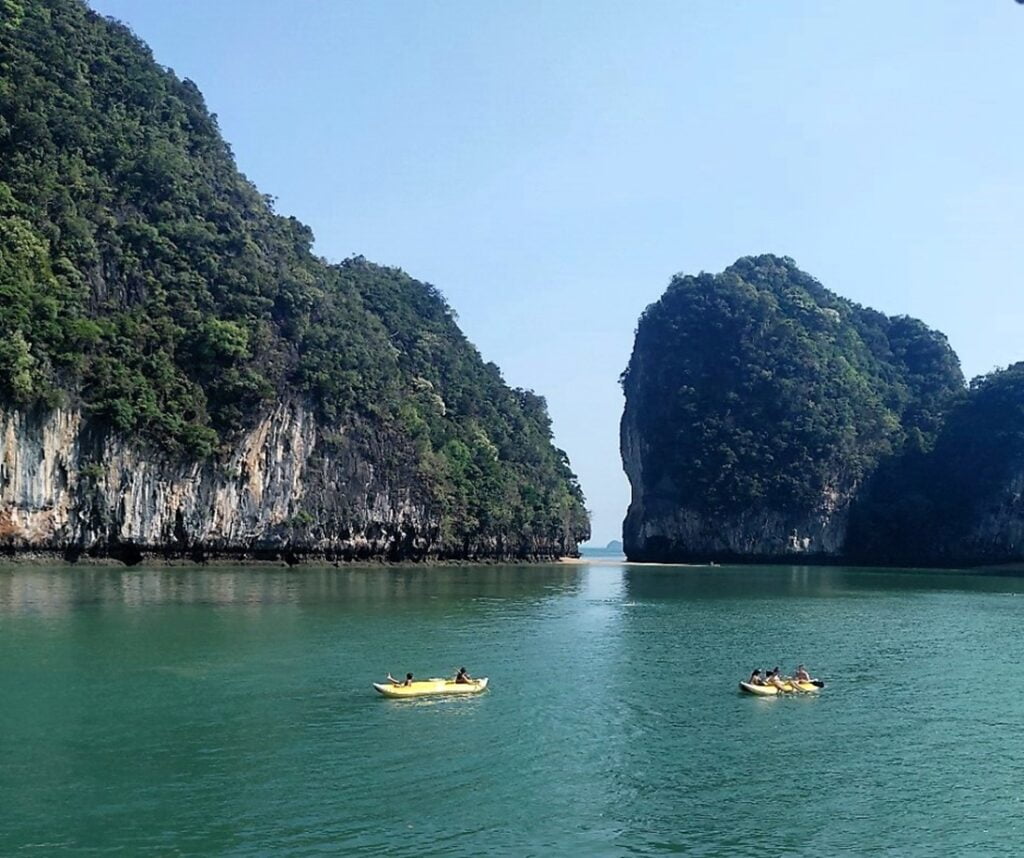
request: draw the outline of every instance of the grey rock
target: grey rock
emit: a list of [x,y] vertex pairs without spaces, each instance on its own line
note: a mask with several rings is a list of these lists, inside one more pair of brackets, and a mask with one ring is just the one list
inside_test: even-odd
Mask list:
[[0,411],[0,548],[9,554],[51,552],[75,559],[83,553],[135,562],[148,556],[296,560],[315,558],[331,560],[376,559],[383,560],[541,558],[575,553],[576,544],[511,543],[491,533],[453,545],[442,540],[439,516],[408,462],[415,461],[400,439],[368,424],[322,427],[305,404],[284,401],[262,416],[214,461],[177,458],[109,431],[74,408],[46,412]]

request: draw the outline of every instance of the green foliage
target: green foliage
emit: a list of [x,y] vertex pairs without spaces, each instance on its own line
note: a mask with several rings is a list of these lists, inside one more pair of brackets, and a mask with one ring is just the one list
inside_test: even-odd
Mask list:
[[80,0],[0,0],[0,367],[0,399],[20,406],[51,405],[67,394],[120,432],[137,434],[177,455],[208,457],[283,394],[308,398],[327,425],[367,422],[395,449],[412,448],[415,472],[453,543],[481,536],[523,541],[583,538],[588,527],[579,489],[562,452],[554,448],[543,399],[505,386],[495,365],[485,364],[460,331],[437,289],[359,258],[332,267],[311,254],[312,232],[293,218],[282,218],[238,170],[196,86],[154,63],[148,49],[127,28],[92,13]]
[[958,362],[943,336],[908,318],[891,319],[835,296],[785,258],[764,256],[742,259],[719,275],[676,276],[661,300],[647,308],[639,324],[633,356],[623,378],[628,408],[635,417],[645,450],[644,470],[655,494],[718,516],[758,508],[793,511],[813,508],[824,495],[859,484],[885,456],[901,449],[910,436],[922,449],[931,445],[947,401],[963,384]]
[[586,539],[590,533],[581,490],[563,452],[551,445],[551,427],[544,399],[528,391],[508,389],[494,363],[484,363],[475,347],[462,334],[447,303],[434,287],[419,283],[398,270],[378,267],[359,257],[345,261],[338,269],[343,294],[354,293],[377,323],[362,333],[364,338],[374,337],[393,362],[381,375],[375,395],[375,408],[400,424],[417,449],[419,475],[440,503],[446,540],[456,543],[472,540],[479,532],[501,535],[503,539],[551,544],[572,533],[574,539]]
[[75,325],[65,325],[62,314],[75,314],[79,308],[79,294],[54,275],[50,264],[48,243],[29,222],[19,217],[0,216],[0,374],[0,394],[20,405],[30,405],[37,401],[51,403],[56,400],[60,369],[72,369],[78,362],[78,350],[87,331]]
[[986,552],[1020,554],[1019,546],[1000,545],[997,538],[990,545],[965,545],[972,527],[987,514],[1019,516],[1020,495],[1007,487],[1024,466],[1024,362],[976,379],[954,402],[932,448],[911,451],[884,464],[853,511],[848,542],[852,557],[897,563],[950,562],[985,559]]

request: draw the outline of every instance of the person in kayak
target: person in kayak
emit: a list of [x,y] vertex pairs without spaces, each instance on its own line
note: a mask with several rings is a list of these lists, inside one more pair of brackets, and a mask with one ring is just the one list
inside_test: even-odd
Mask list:
[[748,684],[758,686],[764,685],[761,675],[761,669],[755,669],[750,676],[748,680]]
[[407,687],[413,685],[413,673],[408,672],[404,681],[400,681],[391,676],[390,671],[386,677],[388,681],[390,681],[392,685]]
[[473,680],[467,672],[465,667],[460,667],[454,680],[455,683],[460,684],[469,684],[473,682]]
[[781,690],[785,687],[785,683],[780,674],[780,670],[778,666],[775,666],[766,677],[765,685],[773,685]]
[[803,664],[799,664],[794,674],[794,679],[799,682],[810,682],[811,678],[809,674],[806,670]]

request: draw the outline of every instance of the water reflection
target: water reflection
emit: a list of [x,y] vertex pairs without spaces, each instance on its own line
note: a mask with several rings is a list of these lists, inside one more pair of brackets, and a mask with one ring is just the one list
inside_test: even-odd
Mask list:
[[65,615],[73,608],[89,605],[137,607],[170,603],[184,604],[241,605],[350,603],[370,608],[431,600],[526,600],[573,594],[580,591],[583,567],[569,565],[450,567],[367,567],[276,569],[250,567],[122,569],[118,568],[18,567],[0,568],[0,614],[54,616]]
[[262,607],[282,603],[312,609],[322,604],[373,613],[458,602],[469,608],[493,600],[526,604],[539,600],[580,595],[591,601],[610,603],[638,600],[763,599],[862,597],[883,593],[948,591],[1024,593],[1024,578],[989,573],[802,566],[734,566],[712,567],[656,566],[605,563],[587,564],[453,566],[449,567],[403,566],[266,568],[254,567],[183,567],[132,569],[105,567],[0,567],[0,615],[62,616],[81,606],[136,608],[164,604]]
[[852,567],[788,566],[738,566],[704,567],[622,565],[626,596],[632,599],[757,599],[809,597],[822,598],[869,595],[873,593],[956,590],[982,592],[1024,593],[1024,578],[978,572],[927,570],[872,569]]

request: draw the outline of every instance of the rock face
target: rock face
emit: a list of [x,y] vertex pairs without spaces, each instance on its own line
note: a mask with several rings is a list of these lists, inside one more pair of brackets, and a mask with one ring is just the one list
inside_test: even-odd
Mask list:
[[46,413],[0,412],[0,547],[7,552],[56,552],[73,560],[83,553],[135,562],[147,556],[184,557],[200,560],[215,557],[298,560],[303,558],[362,559],[536,558],[561,556],[577,550],[574,541],[523,540],[510,545],[492,537],[451,543],[442,538],[439,516],[395,452],[381,449],[397,440],[373,435],[366,426],[327,436],[308,409],[295,402],[281,404],[240,438],[234,450],[216,463],[176,460],[157,450],[136,445],[84,418],[79,411],[57,409]]
[[716,560],[768,560],[790,557],[819,560],[840,555],[844,544],[848,514],[858,484],[839,473],[835,474],[837,485],[824,489],[810,506],[802,509],[776,509],[763,505],[729,513],[703,509],[697,496],[686,504],[676,490],[675,484],[654,466],[646,471],[657,473],[653,487],[646,484],[644,462],[658,457],[640,441],[635,416],[629,413],[622,420],[622,452],[624,468],[632,486],[632,498],[623,527],[625,553],[630,560],[646,562],[680,562]]
[[770,560],[797,556],[821,561],[843,556],[852,504],[879,463],[909,448],[920,449],[931,444],[948,403],[964,386],[958,363],[943,336],[912,319],[886,317],[831,294],[788,259],[766,256],[742,259],[720,275],[676,276],[661,300],[647,308],[639,323],[633,354],[622,380],[627,403],[621,423],[621,452],[633,495],[623,528],[626,557],[645,561]]
[[[961,567],[987,564],[996,565],[1024,562],[1024,461],[1018,461],[1013,471],[988,490],[965,517],[963,523],[943,533],[934,529],[928,531],[939,536],[934,542],[926,543],[916,537],[898,544],[898,550],[891,548],[887,554],[896,563],[920,563],[923,558],[929,565]],[[909,543],[919,549],[912,558],[908,556],[907,547]]]
[[945,542],[941,562],[957,565],[985,563],[997,564],[1008,563],[1019,563],[1024,561],[1024,461],[1017,461],[1012,472],[992,488],[977,509],[965,533],[953,542]]
[[829,498],[822,498],[822,506],[803,515],[762,508],[724,518],[703,514],[693,508],[681,507],[665,497],[631,502],[624,525],[627,557],[631,560],[645,562],[691,562],[753,560],[768,561],[787,558],[819,561],[839,556],[843,547],[852,492],[848,491],[836,498],[836,505],[829,505]]

